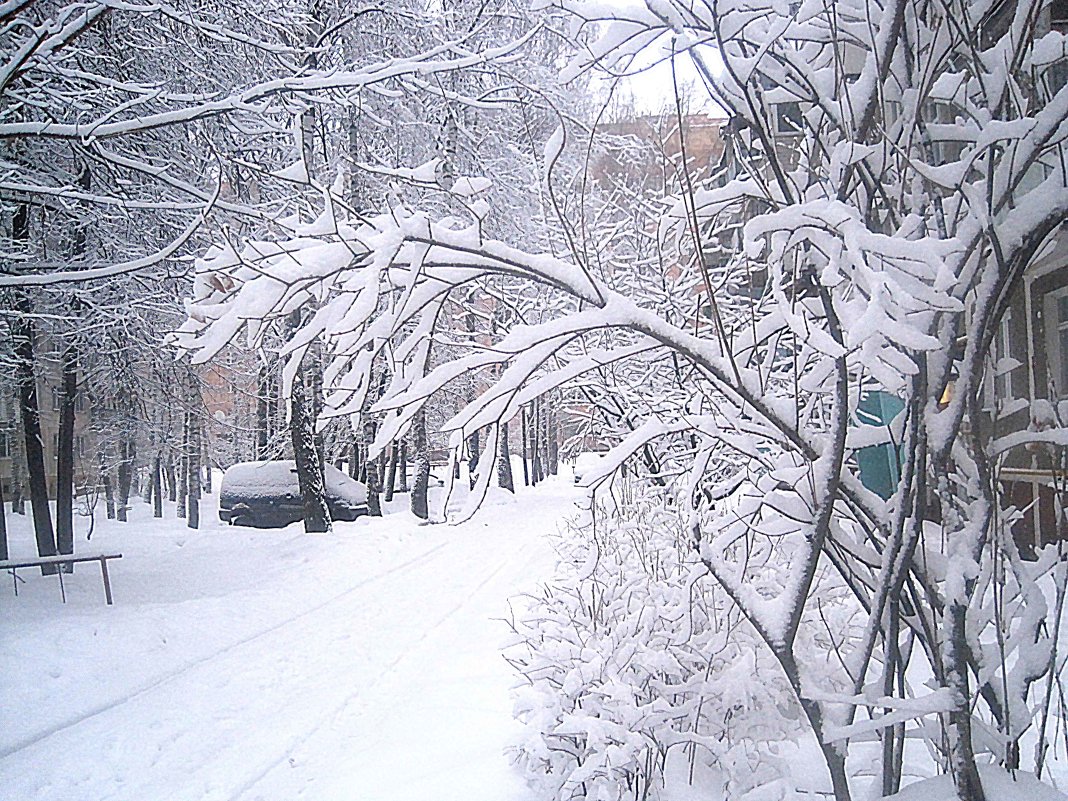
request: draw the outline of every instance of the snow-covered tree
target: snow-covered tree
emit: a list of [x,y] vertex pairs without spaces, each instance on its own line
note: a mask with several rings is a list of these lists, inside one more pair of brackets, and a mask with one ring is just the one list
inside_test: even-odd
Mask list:
[[[675,487],[703,566],[765,644],[818,740],[836,800],[853,798],[847,762],[850,740],[877,732],[882,742],[881,791],[888,795],[899,786],[906,722],[937,717],[939,734],[926,737],[941,768],[952,774],[960,799],[983,801],[976,755],[987,750],[1006,768],[1021,765],[1020,742],[1050,699],[1057,632],[1038,581],[1050,569],[1063,587],[1065,570],[1052,550],[1031,565],[1021,559],[1003,508],[995,466],[1006,451],[1034,443],[1063,446],[1068,436],[1052,417],[1039,430],[1000,437],[981,400],[992,374],[991,347],[1005,309],[1027,270],[1058,235],[1068,207],[1063,155],[1068,123],[1065,35],[1044,29],[1044,3],[853,2],[652,2],[619,8],[581,0],[562,0],[557,6],[585,38],[566,75],[626,68],[639,49],[655,47],[663,59],[692,59],[732,124],[723,171],[705,181],[684,173],[677,195],[658,218],[658,263],[606,269],[574,233],[564,254],[530,252],[493,235],[482,176],[460,177],[446,192],[468,211],[421,211],[396,201],[372,215],[328,191],[324,214],[287,239],[215,247],[200,262],[186,345],[209,356],[247,324],[316,299],[317,309],[290,346],[293,352],[317,337],[329,348],[328,405],[340,415],[363,407],[375,358],[396,365],[375,409],[384,415],[375,439],[379,448],[409,427],[431,396],[462,377],[477,376],[485,390],[446,424],[457,452],[475,430],[489,429],[481,463],[494,464],[502,428],[527,402],[588,373],[611,368],[631,386],[634,430],[615,447],[595,481],[657,441],[671,453]],[[442,309],[462,290],[468,304],[503,280],[541,286],[552,299],[542,320],[513,328],[428,373],[412,368],[442,325]],[[845,590],[866,622],[827,652],[836,670],[813,672],[799,656],[799,632],[829,586]],[[897,457],[896,480],[883,495],[867,487],[855,466],[860,450],[890,443]],[[540,154],[544,190],[553,193],[553,167],[575,137],[575,127],[564,118]],[[895,398],[899,412],[880,426],[862,425],[869,398]],[[685,277],[670,307],[654,289],[665,274]],[[912,686],[909,669],[930,672],[929,688]],[[476,487],[484,494],[494,471],[482,470]],[[430,184],[432,164],[408,176]]]

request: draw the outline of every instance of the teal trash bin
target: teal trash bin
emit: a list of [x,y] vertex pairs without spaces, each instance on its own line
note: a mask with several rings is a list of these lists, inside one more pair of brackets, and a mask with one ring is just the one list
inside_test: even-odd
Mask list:
[[[881,445],[871,446],[859,449],[855,454],[861,481],[864,486],[884,499],[889,499],[896,490],[900,478],[903,454],[900,445],[889,443]],[[886,426],[904,409],[904,403],[899,397],[884,391],[870,391],[863,395],[855,413],[862,425]]]

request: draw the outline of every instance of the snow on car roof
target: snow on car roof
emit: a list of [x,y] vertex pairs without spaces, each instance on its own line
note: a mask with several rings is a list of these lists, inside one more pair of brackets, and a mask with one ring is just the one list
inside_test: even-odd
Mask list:
[[[272,460],[237,463],[226,470],[222,479],[221,492],[237,494],[250,498],[274,496],[300,493],[294,460]],[[343,473],[332,465],[327,464],[325,469],[326,489],[328,494],[355,503],[366,503],[366,487]]]

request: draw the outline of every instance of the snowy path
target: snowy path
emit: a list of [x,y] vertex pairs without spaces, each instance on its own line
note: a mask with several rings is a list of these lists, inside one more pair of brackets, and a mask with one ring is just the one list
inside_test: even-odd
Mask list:
[[[561,482],[486,511],[485,515],[460,527],[414,527],[406,516],[360,524],[333,537],[232,537],[228,530],[193,535],[199,548],[161,556],[160,574],[141,589],[144,603],[120,600],[114,611],[87,595],[61,608],[43,586],[3,603],[2,671],[24,682],[44,674],[42,686],[2,693],[5,724],[0,740],[0,785],[8,797],[37,799],[238,800],[298,799],[527,801],[529,794],[502,754],[513,727],[507,690],[512,678],[496,647],[507,631],[497,619],[507,613],[506,599],[549,575],[553,558],[541,534],[572,509],[576,492]],[[207,567],[227,557],[249,569],[235,574],[232,592],[200,593],[158,585],[164,573],[194,590],[200,561]],[[170,640],[147,665],[138,665],[146,630],[165,621]],[[151,546],[122,563],[126,573],[152,562]],[[53,654],[55,639],[72,642],[74,654]],[[296,568],[271,558],[281,542]],[[169,604],[152,603],[153,589],[176,596]]]

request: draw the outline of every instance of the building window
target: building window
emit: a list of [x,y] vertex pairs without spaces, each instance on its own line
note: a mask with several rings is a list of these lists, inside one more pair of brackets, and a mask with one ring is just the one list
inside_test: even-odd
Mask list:
[[1060,398],[1068,398],[1068,286],[1046,296],[1044,312],[1049,359],[1049,379],[1051,386],[1051,397]]
[[14,439],[16,433],[13,429],[0,429],[0,458],[12,458],[15,446]]
[[1050,17],[1051,25],[1055,28],[1060,28],[1068,25],[1068,0],[1053,0],[1050,4]]
[[776,132],[779,134],[790,135],[800,134],[803,129],[803,123],[800,104],[799,102],[786,102],[775,105]]
[[991,406],[1013,398],[1013,371],[1021,363],[1013,358],[1011,342],[1012,312],[1010,308],[1004,314],[992,344],[992,357],[994,368],[993,391],[993,397],[989,399]]

